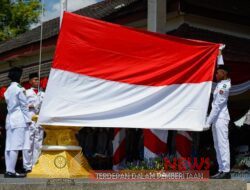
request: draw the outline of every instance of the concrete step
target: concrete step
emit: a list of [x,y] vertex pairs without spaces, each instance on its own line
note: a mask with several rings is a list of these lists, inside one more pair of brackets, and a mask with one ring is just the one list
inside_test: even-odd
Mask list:
[[53,190],[171,190],[169,189],[178,190],[247,190],[247,182],[238,180],[215,180],[186,182],[184,181],[180,182],[160,181],[139,181],[135,182],[123,181],[117,181],[107,182],[93,181],[86,179],[32,179],[26,178],[22,179],[18,179],[4,178],[1,174],[0,179],[0,190]]

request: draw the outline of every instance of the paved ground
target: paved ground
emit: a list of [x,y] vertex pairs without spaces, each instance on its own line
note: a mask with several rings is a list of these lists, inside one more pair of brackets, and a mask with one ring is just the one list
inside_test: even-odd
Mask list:
[[138,182],[120,182],[122,181],[105,182],[93,181],[85,179],[32,179],[28,178],[20,179],[3,178],[3,175],[0,175],[0,190],[48,190],[95,190],[154,190],[167,190],[171,189],[176,190],[246,190],[250,189],[250,185],[243,181],[237,180],[211,180],[200,182],[197,181],[193,182],[164,182],[162,181],[158,182],[154,181]]

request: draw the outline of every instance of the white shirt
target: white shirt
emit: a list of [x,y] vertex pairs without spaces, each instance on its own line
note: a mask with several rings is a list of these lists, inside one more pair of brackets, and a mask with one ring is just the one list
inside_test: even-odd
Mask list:
[[206,125],[210,125],[214,123],[216,120],[216,119],[220,118],[228,120],[230,120],[229,112],[228,111],[227,103],[229,95],[229,91],[231,87],[231,80],[229,79],[225,80],[223,80],[218,83],[214,91],[213,96],[212,109],[207,119],[206,124]]
[[12,128],[28,127],[28,125],[27,124],[31,122],[31,118],[28,109],[28,104],[27,99],[25,95],[25,90],[21,85],[16,82],[12,82],[4,94],[5,100],[6,100],[8,113],[6,119],[6,129]]
[[29,106],[33,106],[35,108],[30,108],[29,111],[31,115],[31,117],[35,115],[35,114],[39,114],[40,109],[44,96],[44,92],[40,91],[37,94],[34,89],[35,88],[31,88],[27,90],[26,91],[26,95],[28,100],[28,104]]

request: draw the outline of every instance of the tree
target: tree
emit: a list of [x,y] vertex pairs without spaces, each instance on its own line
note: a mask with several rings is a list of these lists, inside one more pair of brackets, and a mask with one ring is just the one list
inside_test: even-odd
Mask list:
[[0,42],[6,40],[10,39],[22,33],[23,33],[29,29],[31,25],[37,23],[39,20],[39,16],[41,12],[41,4],[39,0],[22,1],[22,0],[13,1],[9,0],[0,0]]

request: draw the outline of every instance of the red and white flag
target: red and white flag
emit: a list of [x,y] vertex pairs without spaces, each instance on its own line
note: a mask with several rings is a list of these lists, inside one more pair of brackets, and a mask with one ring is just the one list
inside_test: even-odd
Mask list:
[[65,12],[57,45],[54,60],[50,74],[45,97],[39,117],[39,122],[44,125],[77,126],[132,128],[144,128],[167,129],[201,131],[205,123],[216,59],[219,51],[220,44],[185,39],[138,30]]

